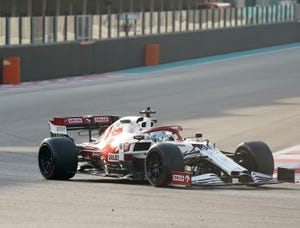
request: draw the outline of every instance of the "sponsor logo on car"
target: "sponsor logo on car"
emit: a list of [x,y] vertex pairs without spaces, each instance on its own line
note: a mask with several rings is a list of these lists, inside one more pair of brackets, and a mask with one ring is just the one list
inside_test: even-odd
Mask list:
[[108,161],[111,162],[118,162],[119,160],[119,154],[109,153],[108,156]]
[[68,118],[68,123],[71,124],[82,124],[83,123],[83,119],[81,118]]
[[170,185],[177,186],[182,186],[186,187],[191,186],[191,174],[186,172],[181,172],[173,171],[172,173],[172,177]]
[[55,130],[58,132],[65,132],[66,131],[66,127],[64,126],[56,126],[57,129]]
[[61,134],[65,135],[67,134],[67,130],[65,126],[58,126],[51,123],[49,123],[50,128],[50,132],[53,134]]
[[109,117],[94,117],[94,122],[97,123],[110,123],[110,121]]
[[184,175],[173,175],[173,180],[176,181],[184,182],[185,179]]

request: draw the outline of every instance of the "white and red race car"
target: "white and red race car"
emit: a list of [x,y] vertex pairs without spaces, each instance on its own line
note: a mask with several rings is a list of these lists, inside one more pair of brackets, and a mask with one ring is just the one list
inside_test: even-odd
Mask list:
[[[239,184],[256,186],[277,183],[281,180],[293,182],[294,175],[289,169],[278,168],[278,180],[273,179],[274,163],[272,152],[264,142],[254,141],[240,144],[234,152],[226,152],[218,149],[206,139],[202,139],[202,134],[197,134],[192,138],[184,138],[180,135],[181,127],[177,126],[155,126],[157,121],[150,116],[156,112],[148,108],[140,112],[140,116],[127,116],[122,118],[110,115],[75,117],[55,117],[49,123],[51,137],[44,139],[39,148],[38,157],[39,169],[44,178],[63,180],[72,178],[76,173],[80,173],[134,180],[147,180],[152,186],[181,186],[204,185],[230,185]],[[76,143],[74,138],[70,136],[71,131],[75,131],[81,136],[85,134],[89,138],[88,142]],[[98,138],[92,138],[96,130]]]

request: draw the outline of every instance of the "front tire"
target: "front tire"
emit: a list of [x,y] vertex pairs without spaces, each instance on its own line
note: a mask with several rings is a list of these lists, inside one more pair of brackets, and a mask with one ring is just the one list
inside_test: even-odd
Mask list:
[[264,142],[260,141],[251,141],[253,142],[248,142],[240,144],[237,148],[235,154],[235,161],[242,166],[247,169],[248,169],[249,172],[254,171],[265,174],[269,175],[273,175],[274,169],[274,160],[273,155],[270,149]]
[[152,147],[151,147],[146,156],[145,161],[145,173],[146,177],[150,184],[156,187],[161,187],[166,186],[170,183],[172,175],[172,171],[177,171],[184,172],[184,162],[182,153],[176,145],[167,143],[162,143],[160,144],[156,144]]
[[38,158],[39,168],[41,173],[43,177],[47,179],[58,180],[66,180],[72,178],[76,174],[78,161],[75,143],[71,139],[64,137],[55,137],[53,138],[48,138],[43,141],[40,146],[38,154]]

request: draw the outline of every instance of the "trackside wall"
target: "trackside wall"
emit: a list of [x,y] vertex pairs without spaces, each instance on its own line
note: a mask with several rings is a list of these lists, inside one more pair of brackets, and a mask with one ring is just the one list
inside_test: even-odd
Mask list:
[[21,60],[21,82],[52,79],[62,77],[101,73],[143,66],[144,65],[145,45],[154,43],[160,45],[160,63],[165,63],[182,60],[246,50],[296,42],[300,41],[300,23],[286,23],[240,27],[212,30],[188,32],[148,36],[144,37],[135,37],[124,39],[108,39],[86,44],[80,44],[79,42],[47,44],[39,45],[0,47],[0,58],[15,56],[19,56]]
[[297,26],[296,31],[297,29],[297,39],[299,43],[300,39],[300,23],[296,23],[298,24],[295,26]]

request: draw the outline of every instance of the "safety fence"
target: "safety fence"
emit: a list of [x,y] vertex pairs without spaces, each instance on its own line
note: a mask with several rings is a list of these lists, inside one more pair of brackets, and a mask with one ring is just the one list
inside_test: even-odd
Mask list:
[[159,34],[210,29],[217,29],[233,27],[286,22],[295,20],[295,10],[296,8],[294,4],[279,4],[275,5],[235,8],[201,9],[143,12],[132,12],[116,14],[94,15],[58,16],[34,17],[0,17],[0,45],[40,44],[41,43],[61,42],[76,41],[85,41],[133,36],[140,36],[152,34]]

